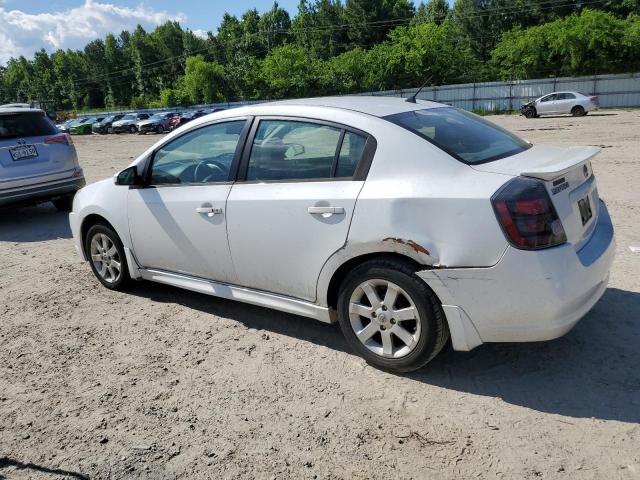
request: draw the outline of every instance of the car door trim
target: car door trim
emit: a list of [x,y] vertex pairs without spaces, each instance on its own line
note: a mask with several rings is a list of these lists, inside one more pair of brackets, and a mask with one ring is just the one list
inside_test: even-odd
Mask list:
[[215,281],[198,277],[151,268],[139,268],[139,275],[146,280],[162,283],[213,296],[242,302],[274,309],[318,320],[324,323],[333,323],[334,319],[330,316],[329,308],[318,305],[312,302],[297,298],[222,282]]
[[[377,148],[377,142],[374,136],[362,130],[346,125],[325,120],[306,117],[279,115],[258,115],[254,117],[250,132],[245,141],[245,146],[243,150],[236,178],[236,183],[249,184],[294,183],[340,181],[365,181],[367,176]],[[296,179],[262,180],[246,180],[249,162],[254,139],[261,120],[273,120],[294,121],[329,126],[341,131],[332,166],[332,176],[327,177]],[[354,171],[354,175],[350,177],[334,177],[335,171],[345,132],[351,132],[367,139],[360,159]]]

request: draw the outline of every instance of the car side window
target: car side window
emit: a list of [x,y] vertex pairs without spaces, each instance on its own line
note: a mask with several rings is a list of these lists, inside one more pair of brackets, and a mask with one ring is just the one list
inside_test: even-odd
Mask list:
[[558,100],[571,100],[576,98],[574,94],[568,93],[561,93],[563,94],[558,94]]
[[246,180],[291,180],[331,178],[333,165],[341,135],[341,129],[331,126],[309,122],[286,120],[261,120],[257,129],[250,154]]
[[246,122],[244,119],[219,123],[200,128],[185,134],[160,148],[155,154],[152,163],[150,185],[201,184],[229,181],[231,168],[237,145]]
[[557,99],[557,95],[556,94],[552,94],[542,98],[541,101],[541,102],[545,102],[552,101]]
[[345,132],[338,159],[335,177],[352,177],[354,174],[357,166],[362,157],[367,139],[360,135],[350,132]]

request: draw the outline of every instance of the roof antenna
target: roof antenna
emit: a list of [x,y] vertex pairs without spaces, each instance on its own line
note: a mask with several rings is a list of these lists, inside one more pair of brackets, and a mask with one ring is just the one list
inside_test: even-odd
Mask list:
[[422,91],[424,87],[426,87],[429,83],[432,77],[432,75],[428,77],[428,78],[420,88],[410,97],[405,100],[406,102],[413,103],[417,103],[416,100],[417,95]]

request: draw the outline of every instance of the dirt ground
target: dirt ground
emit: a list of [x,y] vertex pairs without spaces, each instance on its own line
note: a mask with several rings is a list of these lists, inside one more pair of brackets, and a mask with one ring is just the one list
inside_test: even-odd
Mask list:
[[[220,478],[416,479],[491,478],[518,479],[640,479],[640,253],[632,253],[628,246],[640,244],[640,111],[602,111],[583,118],[560,117],[530,120],[515,116],[489,117],[535,143],[603,146],[602,153],[593,161],[601,196],[607,201],[615,224],[618,246],[609,288],[595,308],[565,337],[548,343],[484,345],[469,353],[447,351],[417,373],[398,376],[375,370],[349,351],[337,328],[302,318],[144,282],[125,294],[102,289],[73,249],[67,218],[48,205],[0,212],[0,479],[106,478],[191,479]],[[114,174],[159,137],[120,136],[75,138],[78,151],[89,182]]]

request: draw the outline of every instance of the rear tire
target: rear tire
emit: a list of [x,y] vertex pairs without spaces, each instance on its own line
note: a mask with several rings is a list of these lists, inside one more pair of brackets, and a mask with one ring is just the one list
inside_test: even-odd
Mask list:
[[88,258],[92,270],[97,279],[107,288],[113,290],[124,290],[131,282],[129,272],[123,245],[115,231],[109,225],[102,223],[98,223],[90,227],[85,238],[85,251]]
[[133,125],[132,124],[129,128],[129,132],[132,134],[136,133],[137,132],[137,128]]
[[159,125],[156,130],[157,133],[159,134],[163,134],[164,132],[164,127],[161,125]]
[[582,106],[578,105],[579,106],[574,106],[571,111],[571,114],[575,117],[587,115],[585,110]]
[[440,352],[449,338],[448,326],[439,301],[433,292],[415,273],[416,269],[410,262],[391,258],[382,258],[366,262],[353,269],[341,284],[337,303],[339,324],[348,344],[370,364],[380,369],[397,372],[408,372],[421,368]]
[[52,200],[53,204],[58,211],[65,212],[71,212],[73,204],[73,200],[75,193],[72,194],[68,195]]

